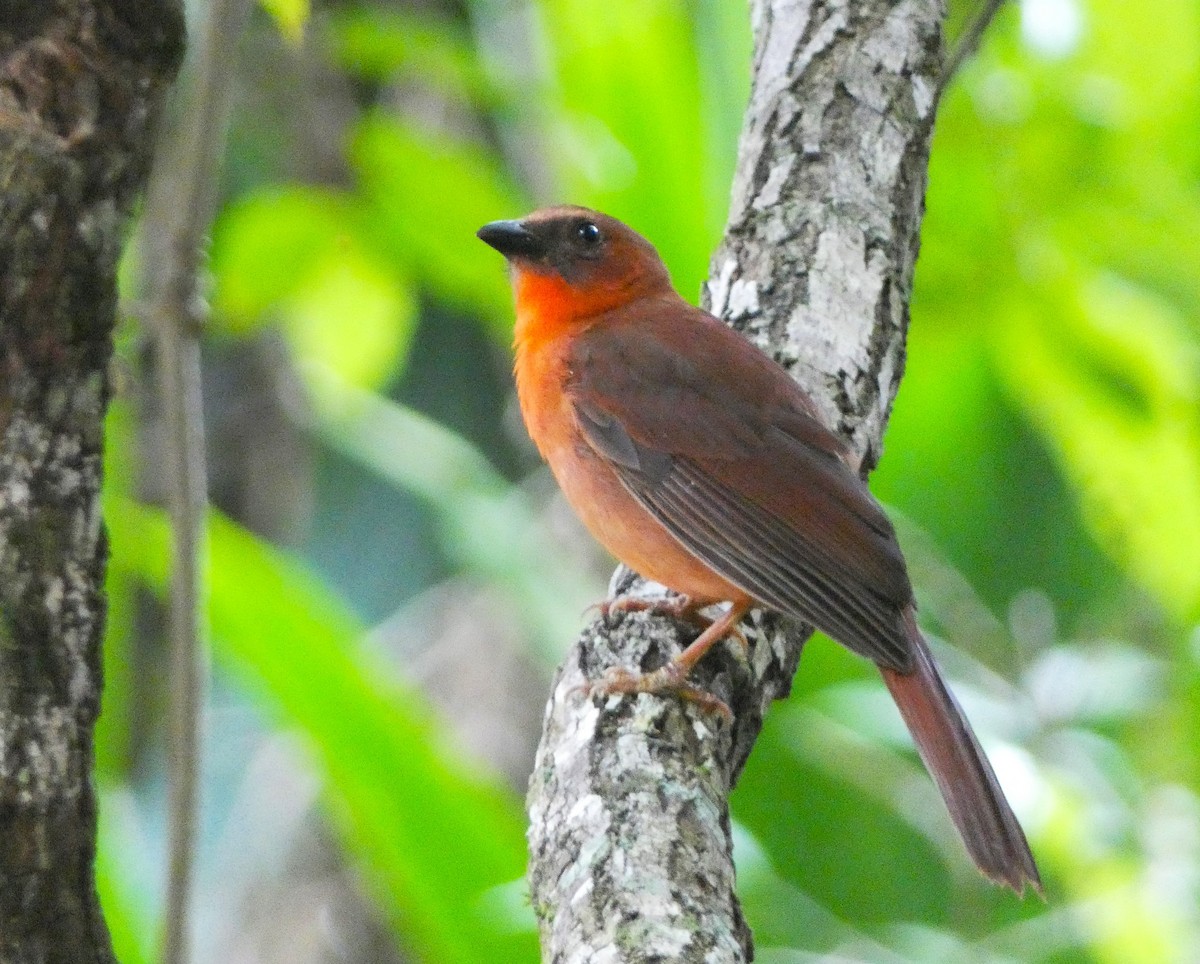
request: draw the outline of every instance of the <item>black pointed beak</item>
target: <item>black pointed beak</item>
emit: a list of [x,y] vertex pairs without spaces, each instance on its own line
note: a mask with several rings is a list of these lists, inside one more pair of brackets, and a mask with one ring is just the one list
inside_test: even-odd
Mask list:
[[502,220],[489,223],[478,230],[477,235],[480,239],[508,258],[540,259],[546,252],[545,244],[539,237],[527,229],[521,221],[511,220]]

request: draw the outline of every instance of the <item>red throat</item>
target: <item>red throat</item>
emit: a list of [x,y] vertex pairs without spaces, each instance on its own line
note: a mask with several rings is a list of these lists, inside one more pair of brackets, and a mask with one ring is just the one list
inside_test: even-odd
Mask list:
[[572,284],[556,273],[545,273],[514,265],[513,278],[517,324],[515,336],[518,343],[529,338],[552,338],[568,330],[588,327],[592,320],[617,307],[629,304],[638,298],[654,293],[654,284],[641,272],[624,273],[616,278],[595,279],[585,284]]
[[546,274],[515,267],[513,271],[513,285],[518,319],[536,317],[546,324],[565,323],[580,313],[581,303],[587,300],[583,293],[575,290],[558,274]]

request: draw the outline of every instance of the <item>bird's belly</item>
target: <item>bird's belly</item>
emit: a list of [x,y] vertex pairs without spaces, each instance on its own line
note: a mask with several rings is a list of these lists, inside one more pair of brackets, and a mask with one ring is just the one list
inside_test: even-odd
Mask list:
[[745,593],[719,575],[685,549],[625,488],[607,464],[586,444],[563,446],[548,454],[548,462],[568,501],[589,531],[613,556],[641,575],[700,601],[740,601],[748,598]]

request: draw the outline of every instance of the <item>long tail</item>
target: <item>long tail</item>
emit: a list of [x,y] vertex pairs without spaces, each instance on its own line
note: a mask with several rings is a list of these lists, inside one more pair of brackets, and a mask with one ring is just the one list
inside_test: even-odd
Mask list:
[[914,650],[914,670],[906,674],[880,667],[883,678],[912,735],[922,759],[936,783],[970,855],[983,874],[1023,895],[1028,884],[1041,894],[1041,879],[1022,829],[1008,803],[988,761],[960,707],[944,681],[909,609],[904,615]]

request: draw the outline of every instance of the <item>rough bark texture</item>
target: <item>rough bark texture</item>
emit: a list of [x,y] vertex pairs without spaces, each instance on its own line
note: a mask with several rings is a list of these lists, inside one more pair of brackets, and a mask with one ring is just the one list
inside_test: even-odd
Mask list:
[[[713,260],[706,295],[708,306],[785,364],[862,457],[865,471],[874,465],[900,376],[941,60],[941,0],[813,0],[752,0],[755,46],[752,91],[742,135],[727,235]],[[768,704],[788,692],[807,631],[758,612],[751,617],[749,666],[722,651],[705,658],[696,680],[727,701],[736,715],[732,726],[676,699],[643,695],[592,701],[580,689],[611,665],[650,670],[678,652],[687,637],[666,619],[639,613],[596,622],[586,630],[560,669],[547,712],[529,795],[532,896],[540,924],[544,960],[557,962],[630,961],[734,962],[753,959],[752,941],[735,895],[727,796],[752,748]],[[618,569],[613,592],[649,595],[655,588]]]
[[7,962],[108,962],[114,959],[96,895],[93,871],[97,809],[92,785],[93,727],[99,708],[106,546],[99,505],[102,434],[116,303],[115,271],[129,213],[147,174],[152,125],[182,52],[183,24],[176,0],[6,0],[0,13],[0,960]]

